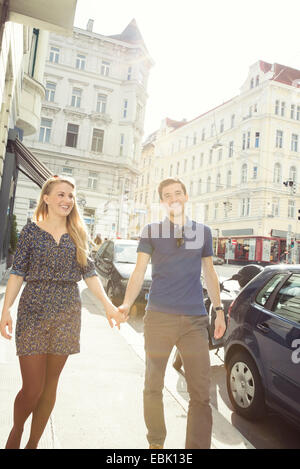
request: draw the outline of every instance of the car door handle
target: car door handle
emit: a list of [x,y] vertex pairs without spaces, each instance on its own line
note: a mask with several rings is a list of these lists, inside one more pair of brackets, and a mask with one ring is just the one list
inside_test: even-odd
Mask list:
[[258,325],[257,323],[257,328],[264,333],[268,333],[270,330],[269,326],[265,323],[259,323]]

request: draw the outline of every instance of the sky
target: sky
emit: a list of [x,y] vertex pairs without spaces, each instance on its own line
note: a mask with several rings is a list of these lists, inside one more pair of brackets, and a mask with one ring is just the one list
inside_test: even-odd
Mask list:
[[135,18],[148,50],[155,64],[150,72],[147,91],[149,96],[147,101],[144,131],[144,140],[151,133],[159,128],[162,120],[166,117],[177,120],[185,119],[190,120],[238,95],[241,87],[247,78],[249,67],[259,60],[272,63],[276,62],[288,66],[300,69],[300,45],[299,34],[300,0],[208,0],[109,0],[105,2],[98,0],[77,0],[77,4],[74,26],[85,29],[89,18],[94,19],[94,32],[105,35],[120,34],[134,17]]

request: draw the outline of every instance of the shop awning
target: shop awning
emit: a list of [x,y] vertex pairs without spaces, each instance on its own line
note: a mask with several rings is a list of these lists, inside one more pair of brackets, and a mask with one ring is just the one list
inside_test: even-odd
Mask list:
[[53,176],[53,173],[42,163],[33,154],[17,137],[15,138],[9,138],[8,143],[9,151],[16,154],[17,167],[20,171],[41,188],[44,183],[49,177]]

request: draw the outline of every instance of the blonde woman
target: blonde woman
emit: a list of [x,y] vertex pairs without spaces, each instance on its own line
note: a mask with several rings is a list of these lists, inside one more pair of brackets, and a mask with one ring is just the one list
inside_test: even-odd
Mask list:
[[80,352],[81,303],[77,282],[84,278],[88,287],[103,303],[110,326],[117,325],[124,321],[124,315],[118,311],[108,298],[94,269],[94,265],[87,255],[88,236],[78,211],[75,196],[75,185],[72,179],[55,176],[46,181],[42,189],[39,201],[34,216],[34,221],[27,224],[21,231],[12,269],[7,285],[0,326],[2,336],[11,340],[12,324],[10,310],[20,290],[24,279],[27,283],[23,290],[19,303],[16,327],[16,345],[22,377],[22,388],[16,397],[14,405],[14,423],[6,444],[7,449],[19,448],[25,421],[32,412],[31,434],[25,449],[33,449],[37,447],[55,403],[58,379],[69,355]]

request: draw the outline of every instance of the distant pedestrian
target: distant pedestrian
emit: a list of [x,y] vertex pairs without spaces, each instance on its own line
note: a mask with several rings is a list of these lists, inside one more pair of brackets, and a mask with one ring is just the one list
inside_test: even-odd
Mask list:
[[92,247],[92,252],[94,258],[97,253],[102,243],[101,234],[97,234],[97,235],[94,240],[94,243]]
[[148,262],[151,257],[152,271],[152,282],[144,322],[146,365],[144,395],[144,416],[148,431],[147,438],[151,449],[163,448],[166,435],[162,395],[166,366],[172,349],[176,345],[182,357],[190,400],[189,405],[185,448],[190,449],[198,449],[211,448],[212,416],[209,393],[210,389],[210,365],[208,341],[208,315],[204,304],[202,287],[200,278],[202,265],[206,284],[211,301],[216,310],[215,331],[215,339],[222,338],[226,328],[223,307],[220,300],[219,281],[213,265],[212,235],[209,226],[187,219],[185,212],[185,205],[188,199],[184,184],[179,179],[166,179],[160,183],[158,190],[160,199],[168,214],[164,221],[148,225],[144,228],[138,247],[138,254],[136,266],[129,280],[124,300],[119,309],[127,315],[141,289]]
[[16,329],[16,345],[22,377],[22,388],[16,397],[14,405],[14,423],[6,444],[7,449],[19,449],[25,420],[32,414],[31,430],[26,449],[32,449],[37,447],[55,403],[57,386],[60,374],[69,355],[80,352],[81,302],[77,282],[84,278],[88,287],[104,305],[109,323],[112,328],[115,320],[118,327],[124,318],[107,296],[94,270],[94,265],[87,255],[88,249],[88,236],[83,222],[78,211],[75,196],[75,185],[72,179],[56,176],[47,180],[43,186],[38,204],[34,216],[34,222],[29,222],[21,231],[11,272],[7,285],[0,326],[1,335],[7,339],[11,339],[12,327],[11,309],[25,279],[26,283],[19,302]]

